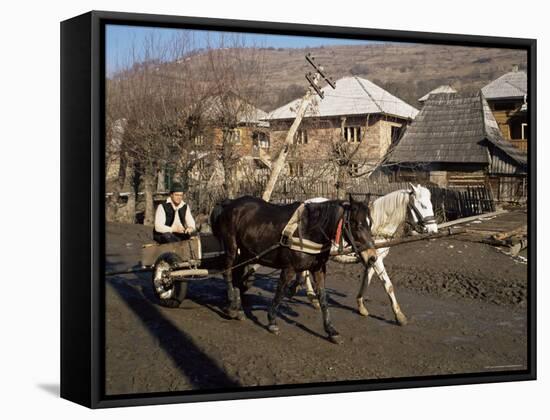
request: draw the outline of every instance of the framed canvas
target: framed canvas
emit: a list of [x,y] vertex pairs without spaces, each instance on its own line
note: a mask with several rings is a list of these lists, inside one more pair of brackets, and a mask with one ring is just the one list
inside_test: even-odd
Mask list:
[[536,40],[524,39],[93,11],[61,23],[61,397],[92,408],[529,380],[536,379],[535,175],[536,131]]

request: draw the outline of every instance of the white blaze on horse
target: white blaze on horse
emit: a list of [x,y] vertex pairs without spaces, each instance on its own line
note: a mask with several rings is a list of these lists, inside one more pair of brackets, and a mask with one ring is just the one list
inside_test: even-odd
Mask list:
[[[403,223],[407,223],[419,233],[437,233],[438,229],[431,201],[431,193],[427,188],[417,185],[410,184],[410,189],[398,190],[376,199],[370,207],[370,214],[371,220],[366,221],[371,224],[372,237],[378,242],[392,238]],[[407,319],[401,310],[396,298],[394,288],[384,266],[383,261],[389,252],[390,248],[378,248],[376,262],[370,266],[365,276],[363,276],[357,298],[358,312],[365,317],[369,315],[364,303],[364,293],[372,278],[375,273],[384,284],[385,289],[390,299],[395,318],[399,325],[407,324]],[[308,297],[315,296],[309,277],[309,273],[304,273]],[[311,202],[319,202],[327,199],[321,198],[313,198]]]

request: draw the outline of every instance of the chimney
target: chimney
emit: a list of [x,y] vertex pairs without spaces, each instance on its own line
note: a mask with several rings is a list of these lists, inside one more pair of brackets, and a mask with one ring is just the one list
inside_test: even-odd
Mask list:
[[512,66],[512,71],[514,72],[518,72],[519,68],[520,67],[516,64]]

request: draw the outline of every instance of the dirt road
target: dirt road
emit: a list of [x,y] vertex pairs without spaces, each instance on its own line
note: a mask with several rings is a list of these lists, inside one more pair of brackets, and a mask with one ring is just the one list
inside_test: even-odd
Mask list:
[[[345,340],[343,345],[331,344],[325,337],[320,312],[312,308],[302,291],[294,300],[284,300],[279,321],[281,334],[275,337],[266,330],[266,309],[271,300],[276,284],[277,273],[265,269],[246,296],[244,303],[247,319],[243,321],[228,320],[221,311],[225,301],[225,286],[220,277],[190,284],[188,300],[178,309],[162,308],[155,302],[148,275],[112,277],[106,283],[106,394],[203,389],[396,377],[524,369],[527,362],[527,266],[485,244],[439,239],[403,245],[392,250],[385,261],[401,306],[411,323],[404,327],[397,326],[381,282],[374,280],[367,293],[367,306],[371,314],[367,319],[356,312],[355,302],[361,267],[331,263],[328,268],[330,307],[335,326]],[[121,268],[135,264],[141,243],[150,242],[150,231],[142,226],[112,224],[107,227],[107,259],[109,268]]]

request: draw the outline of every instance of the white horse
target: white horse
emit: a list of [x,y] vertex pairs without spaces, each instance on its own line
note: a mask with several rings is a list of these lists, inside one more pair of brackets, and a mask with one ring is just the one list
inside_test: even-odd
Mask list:
[[[372,236],[377,241],[386,240],[393,237],[400,225],[407,221],[418,233],[436,233],[438,229],[434,215],[430,192],[427,188],[417,185],[410,184],[410,190],[398,190],[376,199],[372,204],[370,210],[370,220]],[[384,285],[385,289],[389,297],[396,320],[399,325],[407,324],[407,319],[401,310],[396,298],[394,288],[382,261],[389,253],[390,248],[378,248],[377,253],[377,261],[368,268],[367,275],[363,277],[357,297],[358,310],[361,315],[368,316],[368,311],[365,306],[363,296],[366,288],[370,283],[375,272]],[[301,274],[305,279],[308,297],[315,296],[308,271]],[[313,198],[310,202],[318,202],[328,199],[320,198]]]

